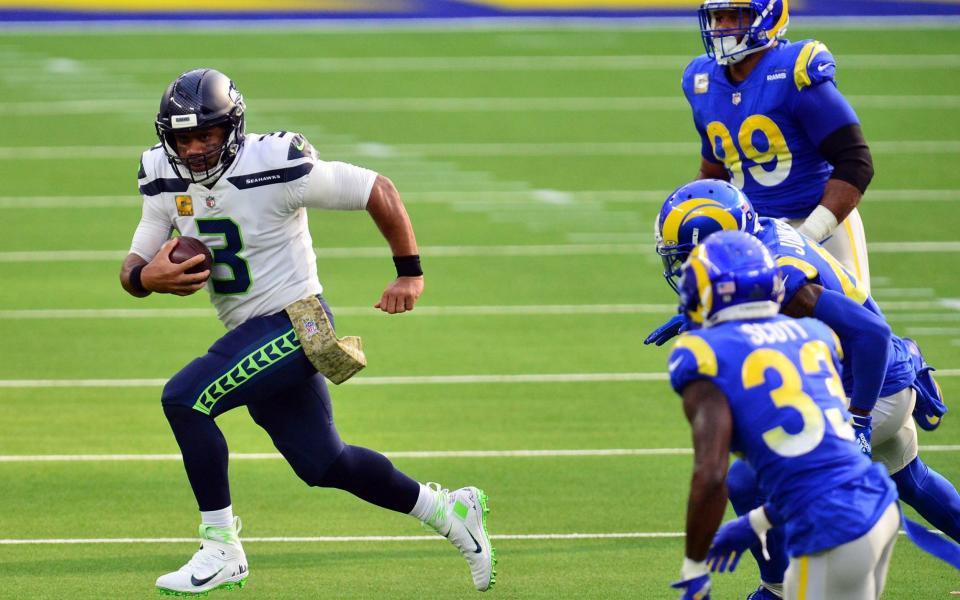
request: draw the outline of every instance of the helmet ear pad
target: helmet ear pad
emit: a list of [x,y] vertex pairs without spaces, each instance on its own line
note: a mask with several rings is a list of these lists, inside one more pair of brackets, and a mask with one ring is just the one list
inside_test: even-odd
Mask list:
[[700,314],[701,299],[695,274],[692,267],[685,263],[678,285],[679,301],[679,310],[682,314],[686,314],[693,322],[702,324],[703,320]]

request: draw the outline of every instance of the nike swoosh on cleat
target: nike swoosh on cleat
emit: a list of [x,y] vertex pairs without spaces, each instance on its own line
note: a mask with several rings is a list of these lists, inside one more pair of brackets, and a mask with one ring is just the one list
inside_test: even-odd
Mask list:
[[220,573],[223,569],[222,568],[210,576],[204,579],[197,579],[195,576],[191,575],[191,584],[196,587],[204,585],[210,581]]
[[468,534],[474,542],[476,546],[474,553],[481,553],[482,549],[480,544],[468,529],[467,530]]

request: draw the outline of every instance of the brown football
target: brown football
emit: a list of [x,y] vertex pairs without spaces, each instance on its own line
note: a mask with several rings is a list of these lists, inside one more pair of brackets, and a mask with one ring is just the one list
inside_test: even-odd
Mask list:
[[189,236],[181,236],[177,238],[178,242],[171,252],[169,256],[171,262],[179,264],[199,254],[203,254],[205,258],[202,262],[187,270],[186,273],[192,274],[199,273],[212,268],[213,260],[212,254],[208,247],[200,240]]

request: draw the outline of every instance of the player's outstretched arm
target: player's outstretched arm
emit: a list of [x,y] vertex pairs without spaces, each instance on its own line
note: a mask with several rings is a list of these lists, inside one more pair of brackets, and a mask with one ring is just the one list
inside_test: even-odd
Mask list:
[[152,261],[148,262],[138,255],[131,253],[125,258],[120,275],[121,286],[134,297],[144,297],[153,292],[174,294],[182,296],[190,295],[203,288],[210,274],[208,270],[194,274],[186,274],[187,270],[203,262],[204,256],[198,255],[178,264],[170,261],[169,255],[177,243],[177,238],[166,241]]
[[781,312],[792,317],[814,317],[824,322],[836,332],[844,349],[851,355],[851,368],[854,380],[850,407],[851,411],[862,416],[869,415],[881,391],[890,343],[892,331],[883,318],[842,294],[828,290],[817,284],[810,283],[800,288]]
[[385,176],[377,175],[366,208],[390,246],[397,269],[398,277],[386,287],[379,300],[374,307],[391,314],[400,313],[413,309],[424,288],[423,276],[419,261],[419,253],[414,231],[405,207],[393,182]]

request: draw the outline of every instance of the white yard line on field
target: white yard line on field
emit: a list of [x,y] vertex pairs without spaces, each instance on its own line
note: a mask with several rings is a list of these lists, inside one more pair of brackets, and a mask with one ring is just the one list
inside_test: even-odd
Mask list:
[[[421,376],[374,376],[358,377],[348,381],[343,385],[436,385],[540,383],[633,382],[668,381],[668,374],[659,372],[624,372],[618,373],[499,374],[493,375],[443,375]],[[101,388],[162,387],[168,379],[2,379],[0,383],[0,388]],[[944,369],[935,371],[938,378],[960,376],[960,369]]]
[[[204,61],[228,72],[239,70],[250,72],[260,71],[275,72],[281,63],[286,70],[301,72],[360,72],[515,71],[664,71],[679,73],[695,56],[691,55],[649,55],[642,55],[544,56],[526,55],[456,56],[384,56],[324,57],[294,56],[253,58],[235,57],[206,57]],[[182,66],[180,58],[119,58],[80,60],[51,57],[32,57],[17,56],[3,62],[7,68],[41,71],[63,69],[70,64],[75,70],[106,69],[119,73],[153,73],[158,70]],[[850,54],[842,56],[843,68],[887,70],[895,69],[936,70],[960,66],[960,54],[908,54]]]
[[[315,112],[355,113],[360,112],[385,113],[410,112],[499,112],[548,111],[583,112],[689,111],[689,104],[679,94],[675,96],[591,97],[382,97],[282,99],[276,98],[260,98],[256,100],[257,111],[262,113]],[[106,99],[95,99],[22,102],[0,102],[0,116],[18,116],[78,114],[100,115],[143,114],[149,111],[156,102],[152,99]],[[960,108],[960,95],[854,95],[846,97],[856,108],[889,109],[945,109]]]
[[[11,35],[60,36],[66,33],[79,36],[137,35],[142,36],[181,34],[185,31],[202,33],[205,37],[236,36],[239,29],[245,39],[257,36],[302,33],[333,35],[383,34],[399,35],[457,31],[473,33],[532,33],[536,35],[567,35],[570,31],[586,34],[597,32],[671,31],[686,34],[690,33],[690,17],[662,17],[648,16],[607,18],[566,16],[397,18],[319,19],[226,19],[217,17],[186,20],[178,19],[149,19],[62,21],[0,22],[0,32]],[[888,16],[840,15],[824,16],[804,15],[804,25],[818,31],[849,30],[871,32],[879,30],[918,30],[922,31],[960,28],[960,20],[948,15],[894,15]]]
[[[382,453],[392,459],[474,458],[524,458],[638,456],[689,455],[693,451],[688,448],[641,448],[639,449],[567,449],[545,450],[474,450],[452,451],[396,451]],[[0,463],[20,462],[119,462],[142,461],[148,462],[177,461],[183,460],[180,454],[91,454],[87,455],[0,455]],[[284,458],[278,453],[230,453],[230,460],[276,460]],[[952,450],[960,450],[960,446],[954,446]]]
[[[666,373],[625,373],[500,374],[494,375],[443,375],[421,376],[378,376],[358,377],[347,381],[344,385],[421,385],[444,384],[454,385],[467,384],[534,383],[626,382],[651,381],[664,381],[668,379]],[[161,387],[166,383],[167,379],[24,379],[20,380],[0,380],[0,388],[26,388],[105,387]]]
[[956,252],[960,251],[960,241],[913,241],[909,242],[876,242],[867,244],[869,253],[917,253],[940,252]]
[[[489,536],[495,540],[531,540],[546,541],[612,539],[677,538],[685,537],[683,532],[616,532],[612,533],[564,533],[526,534],[498,534]],[[422,536],[322,536],[300,537],[243,537],[243,543],[333,543],[356,542],[429,542],[445,540],[439,535],[424,535]],[[152,544],[175,543],[195,543],[197,538],[61,538],[59,539],[0,539],[0,545],[51,545],[74,544]]]
[[[520,157],[645,156],[697,156],[700,144],[690,141],[678,142],[488,142],[464,143],[378,144],[332,144],[317,147],[324,156],[339,156],[384,158],[387,150],[387,156],[482,157]],[[128,160],[141,154],[145,148],[138,146],[2,146],[0,150],[0,160],[52,160],[56,159],[87,160],[120,159]],[[960,140],[900,140],[896,141],[871,141],[870,148],[873,153],[899,155],[933,154],[940,155],[960,152]]]
[[875,299],[900,298],[931,298],[935,296],[935,290],[932,288],[897,288],[878,286],[872,288],[871,294]]
[[[472,450],[450,451],[390,451],[382,453],[392,459],[483,458],[540,458],[585,457],[654,456],[675,456],[692,455],[692,448],[635,448],[633,449],[566,449],[544,450]],[[181,454],[76,454],[74,455],[0,455],[0,463],[77,462],[153,462],[182,461]],[[284,457],[278,453],[230,453],[230,460],[280,460]],[[960,445],[923,445],[923,452],[960,452]]]
[[[574,191],[539,189],[509,190],[468,191],[458,190],[410,191],[404,193],[404,201],[409,204],[451,204],[465,207],[482,204],[526,204],[532,202],[550,204],[662,202],[670,194],[670,190],[592,190]],[[0,209],[7,208],[56,209],[69,208],[97,208],[140,207],[143,199],[136,195],[93,196],[0,196]],[[950,189],[932,189],[924,190],[910,189],[878,190],[870,189],[865,197],[866,202],[900,202],[904,201],[953,202],[960,200],[960,190]]]
[[[960,328],[930,327],[907,327],[905,331],[906,335],[911,336],[947,336],[951,337],[956,336],[960,336]],[[938,377],[942,376],[941,372],[938,369],[937,374]]]
[[[640,539],[673,539],[686,537],[684,532],[600,532],[596,533],[552,533],[498,534],[490,535],[491,540],[504,541],[556,541],[579,540]],[[294,537],[243,537],[243,543],[338,543],[361,542],[428,542],[445,540],[439,535],[424,535],[422,536],[316,536]],[[41,539],[0,539],[0,545],[57,545],[80,544],[145,544],[196,543],[197,538],[45,538]],[[929,529],[934,533],[940,534],[939,530]],[[905,535],[902,530],[899,535]]]
[[[421,306],[408,314],[412,317],[461,316],[526,316],[571,315],[672,314],[677,307],[672,304],[567,304],[563,305],[507,305]],[[36,320],[113,319],[156,319],[209,318],[217,315],[213,308],[157,308],[101,309],[53,308],[49,309],[28,309],[0,310],[0,320]],[[943,309],[960,310],[960,303],[954,298],[927,301],[909,302],[883,302],[883,306],[891,320],[955,320],[960,317],[960,312],[944,313],[899,314],[895,311],[921,311]],[[336,316],[369,317],[381,317],[385,314],[368,306],[341,306],[334,309]],[[880,289],[880,295],[887,296],[890,289]],[[933,296],[932,292],[911,295]]]
[[[915,314],[893,313],[889,311],[885,311],[885,320],[897,323],[916,322],[945,322],[960,321],[960,312],[942,313],[925,313]],[[881,303],[882,308],[886,309],[886,303]]]
[[[669,304],[598,304],[594,305],[499,305],[477,306],[422,306],[411,312],[409,316],[503,316],[609,314],[671,314],[677,306]],[[42,309],[0,310],[0,320],[47,319],[110,319],[149,318],[203,318],[215,316],[215,310],[206,308],[172,309]],[[347,306],[335,308],[336,316],[382,316],[382,312],[367,306]]]
[[[651,245],[644,243],[612,243],[576,244],[522,245],[426,246],[421,248],[421,255],[430,258],[454,258],[544,256],[569,256],[646,255],[651,252]],[[65,262],[103,262],[122,261],[127,254],[125,250],[51,250],[47,251],[14,251],[0,252],[0,263]],[[872,254],[891,253],[929,253],[960,252],[960,241],[904,241],[900,242],[876,242],[870,244],[869,249]],[[324,260],[331,259],[389,258],[389,248],[382,246],[368,247],[315,248],[317,257]]]

